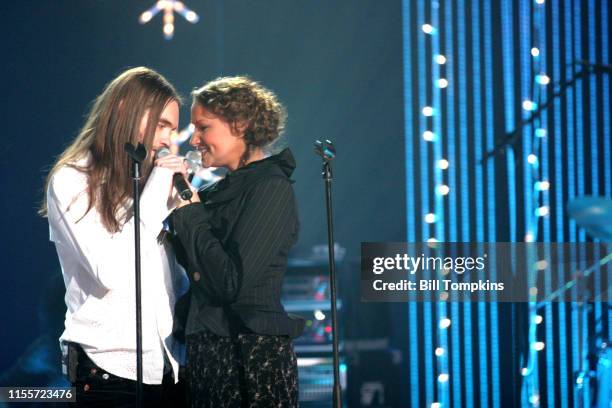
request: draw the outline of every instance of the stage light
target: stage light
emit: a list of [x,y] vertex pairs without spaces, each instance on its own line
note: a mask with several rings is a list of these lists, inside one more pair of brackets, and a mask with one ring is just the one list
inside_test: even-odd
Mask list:
[[149,11],[146,11],[142,13],[139,20],[141,24],[144,24],[148,22],[152,19],[153,15],[153,13]]
[[442,89],[447,87],[448,85],[448,83],[447,79],[443,78],[437,80],[437,84],[438,88],[442,88]]
[[435,140],[435,133],[429,130],[428,130],[423,133],[423,138],[425,141],[432,142]]
[[438,376],[438,382],[443,383],[447,382],[449,378],[449,375],[447,373],[443,373]]
[[538,105],[534,101],[528,100],[524,100],[522,104],[523,109],[527,111],[534,111],[537,109]]
[[544,342],[533,342],[531,346],[533,350],[538,351],[544,350],[545,346]]
[[545,217],[549,215],[549,207],[547,206],[540,206],[536,211],[536,215],[539,217]]
[[451,324],[451,320],[448,318],[444,318],[440,320],[439,324],[439,328],[442,329],[447,329]]
[[430,407],[431,408],[440,408],[442,407],[441,403],[437,402],[433,402]]
[[188,22],[195,23],[199,21],[199,16],[193,11],[188,8],[183,2],[176,0],[159,0],[150,8],[141,14],[138,21],[142,24],[146,24],[161,11],[163,11],[163,29],[164,37],[169,40],[173,37],[174,31],[174,12],[176,12],[183,16]]
[[195,12],[191,11],[187,11],[185,14],[185,18],[191,23],[195,23],[198,22],[199,18],[197,14]]
[[314,312],[314,316],[317,320],[321,321],[324,320],[326,316],[325,315],[321,310],[317,310]]
[[540,52],[538,48],[537,47],[533,47],[532,49],[531,47],[531,55],[534,57],[538,57],[540,54]]
[[550,185],[548,181],[544,180],[545,181],[539,181],[534,184],[535,189],[538,191],[548,191],[550,187]]
[[431,243],[436,243],[439,241],[434,237],[432,237],[426,240],[428,241],[426,242]]
[[441,159],[439,160],[438,161],[438,167],[443,170],[444,170],[448,169],[449,165],[449,162],[445,159]]
[[446,195],[449,193],[450,189],[447,185],[442,184],[437,187],[437,190],[440,195]]
[[542,73],[535,76],[535,80],[538,84],[543,85],[548,85],[550,82],[550,78],[545,74]]
[[539,395],[537,394],[533,394],[529,399],[529,400],[533,407],[534,406],[539,406]]
[[548,262],[545,260],[540,260],[536,262],[535,265],[536,268],[541,271],[546,269],[548,266]]
[[543,317],[540,315],[535,315],[534,318],[534,323],[537,324],[541,324],[543,320]]
[[527,242],[534,242],[534,240],[535,238],[533,233],[531,232],[529,232],[525,234],[524,241]]
[[427,117],[430,117],[434,115],[434,108],[430,106],[424,106],[422,110],[422,114]]
[[422,30],[424,33],[432,35],[433,34],[437,31],[435,29],[432,25],[428,24],[423,24],[422,26]]
[[531,287],[529,290],[529,295],[534,297],[537,296],[538,292],[538,291],[537,287]]
[[547,130],[543,128],[539,128],[535,130],[535,133],[536,137],[542,138],[547,136]]
[[527,158],[527,162],[532,165],[536,165],[538,162],[538,158],[536,155],[532,153],[533,154],[529,154]]
[[524,367],[524,368],[521,369],[521,375],[523,376],[527,376],[529,373],[529,369]]
[[545,0],[535,0],[536,3],[540,5],[543,5],[545,2]]
[[444,349],[445,348],[439,347],[435,349],[435,354],[438,358],[439,357],[443,356],[445,352]]
[[439,54],[435,56],[434,59],[437,64],[442,65],[446,63],[446,57],[444,56],[445,55]]
[[436,215],[433,213],[429,213],[425,215],[425,222],[429,224],[434,223],[436,220]]

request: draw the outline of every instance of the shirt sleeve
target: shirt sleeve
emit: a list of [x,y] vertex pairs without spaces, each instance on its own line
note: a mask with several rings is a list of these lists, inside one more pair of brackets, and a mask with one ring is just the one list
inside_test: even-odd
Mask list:
[[201,203],[191,204],[174,211],[174,228],[190,262],[202,277],[196,282],[206,294],[223,303],[231,303],[236,299],[241,287],[248,287],[264,276],[267,267],[279,251],[293,236],[296,217],[295,199],[291,183],[283,178],[275,177],[260,181],[248,192],[241,212],[233,230],[225,246],[215,237],[210,228],[209,215]]
[[[47,193],[48,216],[50,228],[50,239],[63,249],[62,253],[75,257],[85,270],[92,275],[106,290],[122,286],[133,281],[134,255],[134,220],[131,216],[119,232],[111,233],[106,230],[95,207],[86,212],[89,200],[87,192],[87,177],[81,172],[68,166],[56,171],[50,182]],[[173,201],[168,199],[171,187],[172,173],[169,169],[154,167],[140,198],[141,232],[142,249],[151,247],[143,243],[154,241],[162,228],[164,220],[173,209]]]

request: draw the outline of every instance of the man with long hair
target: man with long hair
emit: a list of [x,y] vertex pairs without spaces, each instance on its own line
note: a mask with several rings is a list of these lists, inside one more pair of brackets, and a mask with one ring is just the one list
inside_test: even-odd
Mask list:
[[60,156],[49,173],[46,184],[46,198],[40,212],[48,217],[51,241],[55,242],[66,288],[66,307],[65,330],[60,338],[64,359],[65,372],[77,390],[77,404],[84,406],[128,406],[135,404],[136,366],[134,248],[131,164],[124,149],[125,143],[143,143],[149,155],[142,164],[141,227],[142,280],[143,396],[144,406],[165,406],[166,390],[171,389],[178,378],[178,349],[172,338],[173,315],[176,299],[186,291],[188,282],[184,272],[176,262],[170,246],[158,239],[164,221],[176,204],[172,183],[172,174],[186,171],[181,158],[171,154],[154,161],[155,152],[162,147],[169,147],[171,134],[178,128],[180,98],[171,84],[163,76],[150,69],[141,67],[127,70],[110,82],[96,99],[79,134]]

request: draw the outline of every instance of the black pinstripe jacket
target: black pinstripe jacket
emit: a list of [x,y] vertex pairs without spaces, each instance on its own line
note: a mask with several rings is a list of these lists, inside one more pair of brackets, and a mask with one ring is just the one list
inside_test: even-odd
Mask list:
[[285,149],[281,153],[247,165],[228,174],[224,179],[200,193],[201,203],[190,204],[175,211],[172,221],[176,237],[173,241],[179,260],[187,270],[190,280],[190,302],[185,330],[185,334],[195,333],[206,328],[218,335],[225,336],[243,332],[253,332],[258,334],[300,336],[304,323],[302,319],[286,314],[280,302],[281,286],[287,263],[288,252],[297,241],[299,225],[296,202],[290,177],[295,167],[295,163],[291,150]]

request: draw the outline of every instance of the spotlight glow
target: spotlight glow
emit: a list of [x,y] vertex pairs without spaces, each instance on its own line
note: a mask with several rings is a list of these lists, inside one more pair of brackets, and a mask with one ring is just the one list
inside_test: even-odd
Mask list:
[[547,130],[543,128],[537,128],[535,131],[536,138],[537,137],[542,138],[547,136]]
[[542,73],[535,76],[535,81],[539,84],[544,86],[549,84],[550,83],[550,79],[546,74]]
[[429,130],[428,130],[423,133],[423,138],[425,141],[432,142],[435,140],[435,133]]
[[444,170],[448,169],[449,165],[449,162],[445,159],[440,159],[437,164],[440,169]]
[[436,220],[436,215],[433,213],[429,213],[425,215],[425,222],[429,224],[434,223]]
[[536,215],[539,217],[545,217],[549,215],[549,207],[547,206],[540,206],[536,211]]
[[443,356],[445,352],[444,349],[445,348],[439,347],[435,349],[435,354],[438,358],[439,357]]
[[447,373],[443,373],[438,376],[438,382],[443,383],[444,383],[448,382],[449,376]]
[[450,188],[446,185],[442,184],[444,185],[439,185],[437,188],[438,193],[441,195],[445,195],[449,194],[450,190]]
[[540,54],[540,52],[538,48],[537,47],[533,47],[532,49],[531,47],[531,55],[534,57],[538,57]]
[[445,55],[439,54],[435,56],[434,59],[437,64],[442,65],[446,63],[446,57],[444,56]]
[[424,106],[422,110],[422,114],[427,117],[430,117],[434,115],[434,108],[430,106]]
[[451,324],[451,320],[448,318],[444,318],[440,320],[439,324],[439,328],[442,329],[447,329]]
[[545,347],[545,343],[543,342],[533,342],[531,346],[533,350],[538,351],[540,351],[544,349]]
[[422,31],[427,34],[434,34],[435,30],[435,29],[432,25],[428,24],[423,24],[422,27]]
[[535,154],[531,153],[533,154],[529,154],[527,158],[527,162],[532,165],[534,165],[538,163],[538,158]]
[[535,183],[535,189],[539,191],[548,191],[550,187],[550,183],[548,181],[544,180]]
[[447,87],[448,85],[448,80],[444,78],[442,78],[437,80],[437,84],[438,88],[442,88],[442,89]]
[[543,317],[540,315],[536,315],[534,318],[534,323],[537,324],[541,324],[543,320]]
[[522,104],[522,108],[527,111],[534,111],[537,109],[538,105],[534,101],[528,100],[524,100]]

